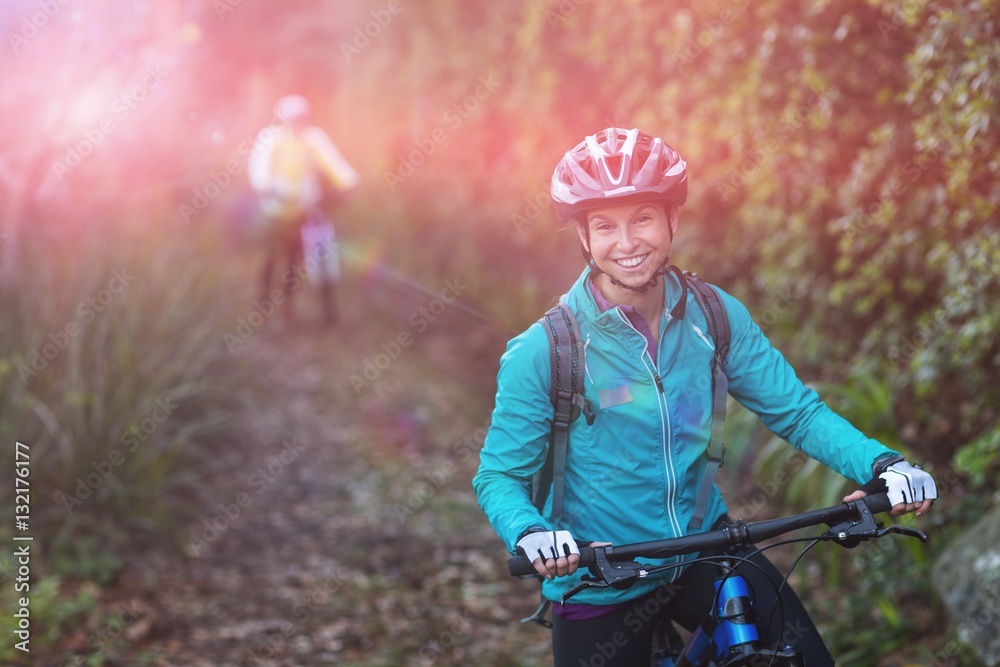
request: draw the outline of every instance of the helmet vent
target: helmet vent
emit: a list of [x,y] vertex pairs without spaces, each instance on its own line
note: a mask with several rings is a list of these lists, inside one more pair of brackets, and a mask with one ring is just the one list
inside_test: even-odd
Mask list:
[[586,138],[573,149],[566,153],[553,174],[551,192],[557,216],[564,221],[586,210],[606,204],[610,201],[662,200],[678,206],[683,204],[687,195],[686,165],[677,152],[659,139],[635,129],[608,128]]
[[618,185],[622,183],[626,162],[625,157],[621,154],[607,155],[603,161],[606,174],[606,180],[609,184]]

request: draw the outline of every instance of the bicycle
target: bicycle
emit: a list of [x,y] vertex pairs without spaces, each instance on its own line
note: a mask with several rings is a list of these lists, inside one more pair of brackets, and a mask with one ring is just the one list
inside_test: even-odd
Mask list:
[[261,286],[263,299],[268,300],[275,294],[271,290],[275,265],[282,255],[286,256],[287,267],[280,279],[280,288],[284,295],[286,318],[293,320],[292,302],[294,294],[303,287],[315,286],[317,290],[323,319],[326,324],[332,324],[337,320],[336,287],[340,279],[340,267],[337,243],[333,221],[320,206],[311,206],[294,220],[283,222],[271,221],[266,244]]
[[[682,537],[617,546],[580,546],[580,566],[589,568],[589,575],[563,596],[562,603],[587,587],[626,589],[640,579],[680,566],[677,562],[653,567],[640,563],[635,559],[676,557],[704,551],[720,551],[730,554],[795,530],[826,524],[830,528],[820,536],[787,540],[757,550],[794,542],[809,541],[780,584],[784,586],[793,569],[809,549],[819,542],[831,540],[851,549],[861,542],[894,533],[927,541],[926,535],[917,529],[893,524],[886,527],[873,516],[892,508],[886,494],[877,494],[855,501],[781,518],[752,522],[741,519],[724,523],[716,530]],[[682,648],[677,648],[678,636],[654,648],[653,667],[739,667],[771,665],[782,667],[803,667],[802,655],[792,647],[763,647],[759,640],[762,635],[753,607],[751,593],[732,556],[711,556],[703,559],[718,564],[719,575],[715,583],[715,597],[703,623],[692,634]],[[507,560],[511,576],[532,576],[536,572],[527,557],[519,555]]]

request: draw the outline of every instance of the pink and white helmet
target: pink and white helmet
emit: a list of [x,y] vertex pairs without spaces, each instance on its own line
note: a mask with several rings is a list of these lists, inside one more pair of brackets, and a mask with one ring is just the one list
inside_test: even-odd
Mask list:
[[564,222],[592,208],[635,200],[662,200],[681,206],[687,198],[686,164],[677,152],[659,138],[655,138],[636,129],[608,128],[586,138],[574,148],[566,153],[555,169],[551,183],[551,194],[557,216]]

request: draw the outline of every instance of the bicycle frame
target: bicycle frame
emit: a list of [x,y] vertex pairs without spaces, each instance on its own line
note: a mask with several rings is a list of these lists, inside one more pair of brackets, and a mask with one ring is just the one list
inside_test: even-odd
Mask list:
[[801,653],[792,647],[771,649],[762,646],[757,620],[747,585],[742,576],[732,571],[730,562],[724,560],[720,565],[720,576],[716,581],[716,593],[715,616],[719,621],[713,624],[711,615],[692,635],[671,667],[693,667],[706,664],[708,660],[713,660],[710,664],[731,667],[746,665],[773,665],[777,667],[802,667],[803,663]]
[[761,638],[753,605],[746,581],[734,568],[731,561],[724,559],[719,562],[719,576],[715,582],[716,596],[714,602],[714,612],[692,634],[682,648],[664,647],[662,657],[653,656],[653,667],[694,667],[707,664],[731,667],[739,665],[772,665],[776,667],[803,667],[801,653],[794,649],[771,650],[760,645]]

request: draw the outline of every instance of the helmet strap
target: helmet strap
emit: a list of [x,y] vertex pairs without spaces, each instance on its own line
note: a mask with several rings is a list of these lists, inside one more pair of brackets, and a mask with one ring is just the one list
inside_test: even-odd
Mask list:
[[625,284],[603,271],[584,248],[584,257],[588,260],[588,264],[591,269],[592,274],[603,274],[607,275],[611,282],[615,285],[631,291],[642,293],[646,292],[649,288],[655,287],[659,281],[659,276],[669,274],[673,267],[668,267],[669,257],[665,258],[660,267],[657,271],[647,283],[639,287],[633,287]]
[[640,293],[644,293],[649,289],[657,286],[661,275],[666,275],[669,271],[668,265],[669,259],[668,255],[664,260],[658,269],[647,283],[639,287],[633,287],[625,284],[609,274],[607,274],[612,284],[628,290]]
[[[659,268],[645,285],[638,287],[633,287],[625,284],[608,274],[610,281],[615,285],[631,291],[642,293],[657,285],[659,277],[675,271],[684,283],[683,275],[677,267],[669,266],[669,254],[663,261]],[[605,273],[597,265],[588,249],[590,242],[590,233],[589,226],[582,220],[577,223],[583,225],[587,240],[586,245],[581,244],[581,251],[593,274]],[[665,206],[667,217],[667,227],[671,243],[674,237],[674,231],[670,220],[672,211],[676,205]]]
[[[651,287],[657,285],[659,277],[674,274],[681,287],[681,296],[670,312],[671,317],[675,319],[683,319],[686,309],[686,299],[688,288],[687,281],[683,271],[675,265],[668,265],[669,258],[668,256],[648,283],[638,288],[626,285],[609,275],[611,282],[616,285],[632,291],[643,293]],[[593,274],[604,273],[591,258],[587,261]]]

